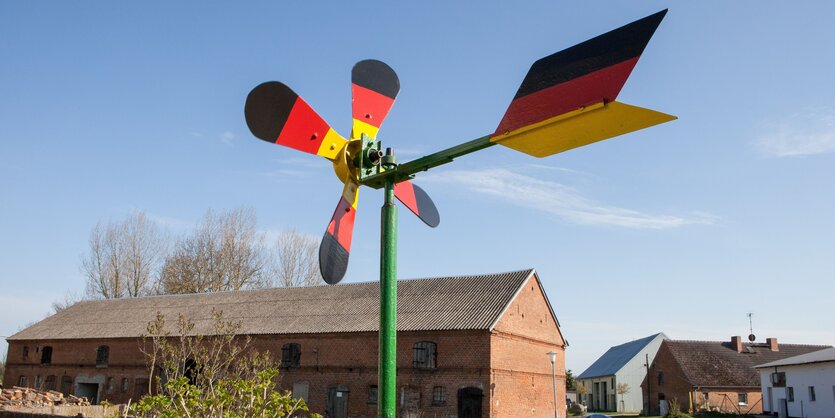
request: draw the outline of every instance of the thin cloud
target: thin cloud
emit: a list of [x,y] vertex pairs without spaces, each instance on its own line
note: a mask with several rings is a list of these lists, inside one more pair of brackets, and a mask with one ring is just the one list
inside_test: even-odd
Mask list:
[[178,232],[193,229],[196,225],[196,221],[188,220],[145,212],[147,217],[161,226],[166,229],[176,231]]
[[504,169],[488,169],[469,171],[449,171],[423,178],[430,181],[452,183],[478,193],[501,199],[513,204],[546,212],[572,223],[586,225],[612,226],[639,229],[668,229],[694,224],[713,224],[716,218],[705,214],[694,214],[690,217],[648,214],[635,210],[601,204],[588,199],[572,188],[556,182],[533,178]]
[[328,161],[321,158],[286,158],[276,160],[276,169],[259,173],[261,176],[281,180],[309,178],[332,170]]
[[770,156],[781,157],[804,156],[822,154],[835,152],[835,109],[808,109],[803,112],[795,114],[767,128],[769,132],[762,135],[757,139],[757,145],[763,153]]
[[225,144],[230,146],[233,145],[234,139],[235,141],[236,136],[235,134],[229,131],[224,131],[224,132],[220,134],[220,140]]

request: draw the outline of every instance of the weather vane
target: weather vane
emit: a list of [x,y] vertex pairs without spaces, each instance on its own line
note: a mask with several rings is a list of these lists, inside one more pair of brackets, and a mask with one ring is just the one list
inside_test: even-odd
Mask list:
[[396,412],[396,295],[397,199],[429,226],[434,227],[440,223],[439,212],[426,192],[410,181],[416,174],[450,162],[459,157],[498,144],[537,157],[544,157],[675,119],[670,115],[614,101],[665,14],[664,10],[539,60],[532,65],[495,131],[489,134],[405,163],[398,163],[391,148],[383,149],[382,143],[376,139],[378,131],[397,97],[401,85],[396,74],[386,63],[375,60],[360,61],[351,69],[353,126],[348,140],[337,133],[298,95],[285,84],[273,81],[260,84],[249,93],[245,106],[245,117],[250,131],[260,139],[323,157],[331,162],[338,178],[345,186],[320,246],[319,259],[323,279],[330,284],[337,284],[343,277],[347,269],[360,185],[384,190],[384,202],[381,213],[380,314],[378,388],[378,417],[394,417]]

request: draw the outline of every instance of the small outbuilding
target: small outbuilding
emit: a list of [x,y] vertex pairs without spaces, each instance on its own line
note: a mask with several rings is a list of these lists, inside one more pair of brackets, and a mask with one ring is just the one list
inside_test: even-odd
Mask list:
[[835,416],[835,347],[761,364],[756,367],[760,375],[761,386],[764,399],[763,412],[777,415],[779,417],[830,418]]

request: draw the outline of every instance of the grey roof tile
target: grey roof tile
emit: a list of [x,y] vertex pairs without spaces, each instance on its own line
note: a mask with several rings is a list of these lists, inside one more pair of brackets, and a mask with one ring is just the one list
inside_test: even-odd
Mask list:
[[[254,335],[356,332],[377,332],[379,324],[379,282],[370,282],[318,287],[281,288],[200,294],[172,295],[125,299],[84,301],[76,304],[11,336],[7,340],[133,338],[143,335],[148,323],[153,321],[157,312],[164,314],[167,323],[173,325],[180,313],[195,323],[194,333],[207,335],[212,332],[211,308],[222,310],[225,320],[242,320],[241,333]],[[488,330],[511,301],[520,287],[536,272],[532,269],[504,273],[406,280],[398,280],[397,331],[450,330]]]

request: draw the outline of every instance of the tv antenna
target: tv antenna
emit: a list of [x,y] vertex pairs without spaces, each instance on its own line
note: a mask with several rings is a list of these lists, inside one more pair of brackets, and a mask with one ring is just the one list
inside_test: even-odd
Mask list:
[[754,342],[756,339],[756,337],[753,332],[752,320],[753,314],[754,313],[750,312],[746,314],[749,320],[749,333],[750,331],[748,338],[750,342]]

